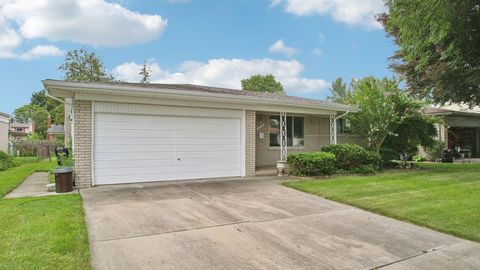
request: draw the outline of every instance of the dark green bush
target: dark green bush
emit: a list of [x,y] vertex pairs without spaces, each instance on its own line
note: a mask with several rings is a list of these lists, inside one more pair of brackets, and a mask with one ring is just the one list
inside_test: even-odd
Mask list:
[[365,175],[370,174],[375,174],[375,170],[376,168],[372,165],[360,165],[360,166],[353,168],[350,172],[354,174],[361,174]]
[[309,176],[326,175],[330,175],[336,171],[335,165],[336,159],[334,154],[325,152],[312,152],[308,153],[288,154],[287,161],[289,168],[290,173],[297,176]]
[[375,168],[381,167],[380,166],[382,158],[378,153],[371,151],[367,151],[362,147],[358,145],[352,144],[337,144],[326,146],[321,148],[322,151],[327,152],[333,153],[336,157],[336,168],[349,171],[354,168],[359,167],[363,165],[371,165]]
[[375,169],[380,169],[378,168],[382,167],[382,156],[378,153],[373,151],[365,150],[366,151],[365,154],[366,154],[365,159],[365,163],[362,165],[373,165],[371,166]]
[[2,151],[0,151],[0,171],[3,171],[13,167],[18,166],[18,164],[14,159],[4,152]]

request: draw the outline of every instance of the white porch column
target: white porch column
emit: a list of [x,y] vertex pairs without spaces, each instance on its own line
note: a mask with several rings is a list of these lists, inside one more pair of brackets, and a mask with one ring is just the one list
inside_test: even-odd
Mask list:
[[333,115],[331,115],[330,118],[330,144],[337,144],[337,130],[336,117]]
[[287,153],[287,117],[285,112],[281,112],[280,115],[280,135],[281,139],[280,144],[280,161],[286,161]]

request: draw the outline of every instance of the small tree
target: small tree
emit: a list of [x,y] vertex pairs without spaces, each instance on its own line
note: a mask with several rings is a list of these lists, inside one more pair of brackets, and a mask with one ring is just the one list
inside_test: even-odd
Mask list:
[[331,86],[329,89],[332,95],[327,97],[328,100],[331,101],[340,103],[344,103],[345,102],[348,95],[349,91],[345,82],[343,82],[342,78],[338,77],[335,81],[333,81]]
[[398,89],[399,80],[385,78],[381,79],[377,79],[373,77],[366,77],[352,83],[352,92],[347,99],[347,103],[359,108],[359,112],[352,114],[348,117],[351,122],[353,127],[359,134],[364,136],[368,142],[368,147],[378,153],[385,139],[401,122],[402,117],[396,109],[397,104],[402,99],[407,99],[406,95]]
[[280,82],[276,81],[275,77],[271,74],[265,76],[258,74],[259,75],[254,75],[247,79],[241,80],[242,89],[247,91],[262,92],[274,93],[281,94],[285,94],[284,88]]
[[141,69],[140,70],[139,75],[143,76],[140,82],[141,83],[150,83],[151,73],[151,69],[149,65],[148,65],[146,61],[145,61]]
[[386,138],[383,147],[394,150],[400,157],[403,162],[403,166],[406,167],[408,159],[416,154],[419,146],[430,147],[436,143],[434,138],[437,132],[434,124],[435,120],[432,118],[419,113],[417,113],[405,118],[395,131]]
[[84,49],[80,49],[67,52],[65,62],[58,69],[64,72],[64,79],[68,81],[76,81],[99,82],[108,82],[114,80],[113,76],[107,73],[106,69],[103,64],[103,60],[94,53],[89,52]]

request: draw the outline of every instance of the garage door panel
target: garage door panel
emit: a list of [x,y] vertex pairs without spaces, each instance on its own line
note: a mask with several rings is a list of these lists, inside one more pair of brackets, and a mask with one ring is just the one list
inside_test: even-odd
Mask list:
[[194,131],[179,131],[175,134],[177,138],[196,138],[200,136],[210,138],[226,138],[224,137],[231,138],[240,138],[240,136],[238,132],[232,131],[213,131],[211,130],[207,131],[203,131],[200,135],[197,129]]
[[177,145],[176,149],[177,153],[192,152],[212,152],[221,151],[219,152],[228,151],[240,151],[241,146],[237,145],[195,145],[195,147],[192,147],[192,145]]
[[172,162],[169,164],[163,164],[162,166],[148,167],[132,167],[134,166],[119,168],[96,168],[96,176],[117,176],[126,175],[149,174],[171,174],[175,172],[174,168],[174,163]]
[[229,146],[233,145],[238,144],[240,139],[238,138],[210,138],[204,137],[201,135],[203,137],[192,138],[176,138],[176,144],[181,145],[209,145],[213,147],[219,145],[225,145]]
[[106,153],[123,153],[128,154],[137,152],[148,153],[160,151],[175,151],[175,146],[170,144],[143,145],[140,144],[136,145],[125,145],[121,144],[111,145],[104,145],[98,144],[94,147],[96,148],[95,154]]
[[100,113],[95,114],[94,168],[95,184],[106,184],[173,180],[218,177],[237,176],[242,175],[241,126],[241,120],[236,118],[177,117],[165,116],[135,115]]
[[179,131],[227,131],[238,132],[240,131],[240,127],[235,124],[234,124],[227,122],[223,122],[225,123],[211,124],[200,124],[196,123],[184,124],[177,124],[176,126],[176,130]]
[[173,138],[175,137],[175,130],[169,131],[164,129],[152,130],[140,130],[142,131],[136,130],[124,129],[112,130],[105,129],[101,130],[96,130],[95,136],[98,138],[160,138],[168,137]]
[[158,160],[150,159],[140,159],[110,160],[96,160],[96,168],[117,168],[140,167],[150,167],[165,166],[166,163],[170,164],[167,166],[174,166],[174,160],[171,156],[164,159],[156,159]]
[[176,118],[168,116],[160,116],[162,117],[151,115],[147,115],[125,114],[121,114],[98,113],[96,116],[96,120],[103,123],[108,123],[112,122],[121,123],[146,123],[151,125],[157,123],[168,123],[172,124],[176,122]]
[[126,154],[118,153],[110,153],[107,155],[96,155],[95,160],[96,161],[111,161],[134,160],[150,160],[171,159],[175,156],[175,152],[173,151],[163,151],[161,152],[152,152],[146,153],[138,152],[134,152]]
[[198,172],[220,171],[233,171],[237,172],[240,168],[237,161],[237,163],[223,164],[204,164],[200,166],[197,166],[193,167],[192,165],[184,164],[180,162],[176,167],[176,173]]
[[119,138],[121,137],[113,138],[106,138],[101,137],[97,138],[97,143],[103,145],[171,145],[175,143],[175,138],[160,138],[162,139],[154,138],[135,138],[129,137]]
[[111,129],[118,130],[138,130],[136,131],[145,130],[173,130],[173,124],[167,123],[137,123],[131,122],[133,123],[125,122],[102,122],[102,123],[101,127],[100,125],[97,130],[113,130]]
[[205,158],[201,157],[197,158],[182,158],[178,163],[179,166],[184,166],[201,165],[218,164],[216,165],[227,164],[234,164],[238,163],[238,156],[230,156],[226,157],[215,157]]

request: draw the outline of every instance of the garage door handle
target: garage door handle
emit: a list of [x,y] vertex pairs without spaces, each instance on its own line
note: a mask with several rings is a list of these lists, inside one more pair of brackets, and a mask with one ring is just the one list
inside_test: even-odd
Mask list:
[[180,161],[182,159],[178,158],[177,157],[177,161]]

